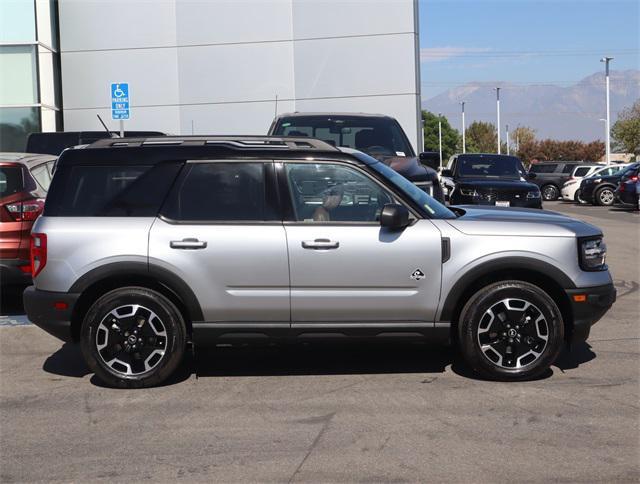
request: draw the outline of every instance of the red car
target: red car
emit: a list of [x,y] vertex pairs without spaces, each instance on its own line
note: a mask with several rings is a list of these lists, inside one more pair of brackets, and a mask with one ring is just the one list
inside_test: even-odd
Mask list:
[[47,190],[51,180],[56,156],[24,153],[0,153],[0,285],[5,286],[31,284],[30,245],[30,234],[33,223],[42,211]]

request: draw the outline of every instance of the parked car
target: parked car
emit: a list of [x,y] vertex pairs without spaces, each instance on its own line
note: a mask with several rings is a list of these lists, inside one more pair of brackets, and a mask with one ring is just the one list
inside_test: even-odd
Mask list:
[[449,202],[453,205],[492,205],[504,207],[517,207],[542,208],[541,195],[538,186],[526,180],[532,178],[536,175],[528,175],[521,162],[517,157],[505,155],[489,154],[457,154],[450,159],[446,169],[442,173],[443,179],[452,181],[454,185],[453,190],[449,192]]
[[623,169],[617,171],[610,175],[603,175],[599,173],[593,176],[582,179],[580,188],[581,192],[580,197],[585,203],[590,203],[594,205],[609,206],[613,205],[615,198],[615,191],[619,182],[624,174],[637,168],[640,164],[637,162],[628,165]]
[[55,157],[48,155],[38,155],[22,153],[0,153],[0,282],[3,287],[10,285],[30,284],[32,270],[29,257],[30,231],[35,220],[41,213],[47,190],[50,184]]
[[577,165],[573,170],[569,178],[562,187],[561,192],[561,198],[566,201],[574,201],[578,203],[579,201],[580,190],[579,189],[582,178],[589,176],[603,168],[603,164],[585,164],[583,165]]
[[181,361],[187,342],[202,346],[251,338],[300,341],[321,336],[380,337],[389,336],[456,341],[471,368],[488,377],[507,380],[532,378],[547,370],[567,342],[586,340],[591,327],[613,304],[616,293],[605,262],[606,248],[600,229],[557,213],[487,207],[447,208],[376,158],[348,148],[338,149],[319,140],[288,137],[171,137],[164,140],[101,140],[86,148],[65,150],[59,160],[43,213],[33,226],[31,254],[35,284],[24,291],[24,303],[29,320],[64,341],[78,341],[88,365],[102,381],[116,387],[141,387],[159,384],[173,373]]
[[353,113],[296,113],[281,114],[275,118],[269,130],[268,135],[318,138],[333,146],[353,148],[370,155],[394,169],[438,200],[444,203],[444,197],[437,173],[430,165],[433,161],[428,152],[424,154],[424,164],[416,155],[405,133],[397,120],[389,116],[375,114]]
[[[562,192],[564,199],[564,194],[570,195],[572,190],[574,192],[572,199],[578,203],[582,204],[587,203],[581,196],[581,183],[584,178],[596,176],[607,176],[615,174],[624,169],[629,165],[627,164],[618,164],[614,165],[598,165],[599,167],[591,173],[584,176],[575,183],[577,184],[567,185],[574,180],[566,182]],[[570,199],[568,195],[566,199]]]
[[620,180],[617,188],[614,194],[617,201],[625,205],[631,205],[636,209],[640,208],[638,202],[638,198],[639,194],[637,190],[639,179],[640,165],[634,169],[627,170]]
[[568,179],[576,166],[584,164],[582,161],[551,161],[549,162],[542,162],[532,163],[529,170],[530,173],[535,173],[536,177],[534,180],[535,184],[539,186],[542,194],[542,200],[549,201],[557,200],[561,193],[561,188]]

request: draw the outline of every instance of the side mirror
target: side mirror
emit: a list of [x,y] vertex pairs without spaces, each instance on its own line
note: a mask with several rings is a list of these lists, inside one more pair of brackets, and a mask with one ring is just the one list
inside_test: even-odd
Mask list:
[[535,179],[537,177],[536,173],[528,172],[527,171],[526,178],[526,179],[531,180]]
[[393,230],[400,230],[408,226],[410,221],[409,218],[409,211],[405,206],[398,204],[386,204],[383,208],[380,217],[380,224],[382,227],[386,227]]
[[429,167],[437,171],[439,168],[439,153],[429,152],[423,152],[419,154],[419,159],[420,163]]
[[443,169],[441,173],[441,176],[451,178],[453,178],[453,174],[452,170],[448,169]]

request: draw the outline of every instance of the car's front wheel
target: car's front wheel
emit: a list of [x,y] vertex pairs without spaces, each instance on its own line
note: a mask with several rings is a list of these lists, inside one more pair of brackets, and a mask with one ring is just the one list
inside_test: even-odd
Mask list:
[[564,336],[564,328],[562,316],[557,306],[551,297],[539,287],[523,281],[510,280],[492,284],[480,290],[470,298],[461,312],[458,325],[460,345],[464,359],[474,371],[490,379],[503,380],[522,380],[534,378],[545,372],[556,359],[561,349]]
[[138,388],[154,386],[163,382],[176,370],[182,359],[186,344],[186,332],[184,319],[174,304],[160,293],[146,288],[136,287],[125,287],[108,292],[101,297],[91,306],[84,319],[81,335],[81,349],[89,367],[105,383],[110,386],[124,388]]
[[586,202],[586,201],[582,199],[581,195],[582,195],[581,189],[577,189],[574,195],[574,199],[575,203],[580,204],[585,204]]

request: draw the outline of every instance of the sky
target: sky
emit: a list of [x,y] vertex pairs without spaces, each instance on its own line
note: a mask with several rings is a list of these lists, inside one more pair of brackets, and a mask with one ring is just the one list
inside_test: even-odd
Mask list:
[[568,86],[605,67],[599,60],[604,55],[615,57],[610,66],[612,70],[640,69],[640,1],[636,0],[465,0],[419,0],[422,100],[426,100],[453,87],[473,81],[506,81],[521,84],[552,84]]

